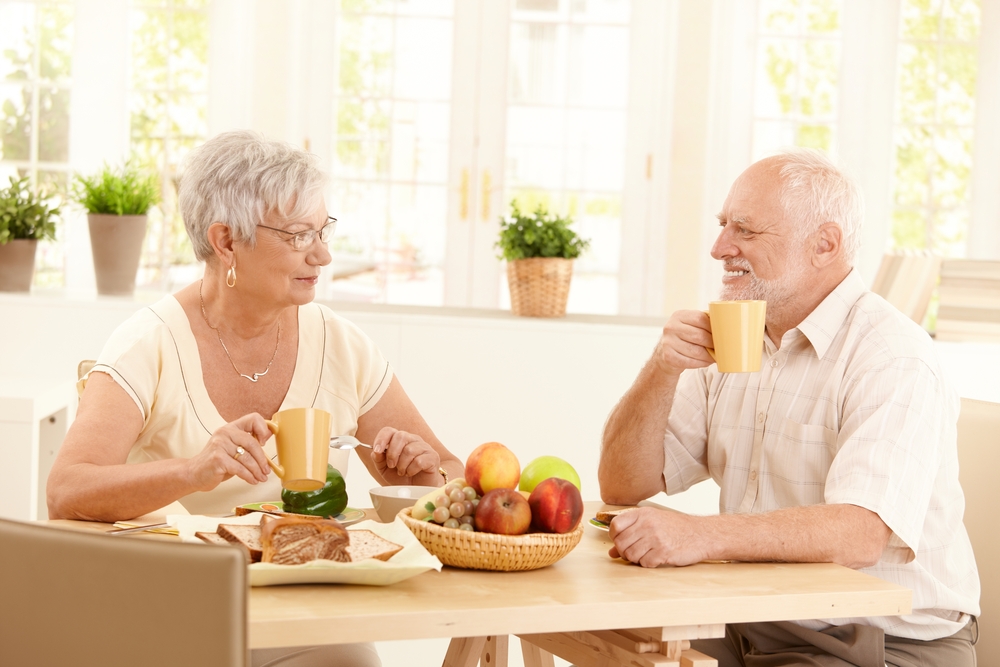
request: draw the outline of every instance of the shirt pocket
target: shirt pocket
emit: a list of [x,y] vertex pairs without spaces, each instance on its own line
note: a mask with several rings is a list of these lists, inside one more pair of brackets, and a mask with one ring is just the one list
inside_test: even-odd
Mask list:
[[767,439],[768,444],[764,449],[765,461],[764,472],[771,481],[776,507],[819,504],[824,502],[825,481],[836,451],[837,432],[822,425],[800,424],[788,419],[783,419],[773,436]]

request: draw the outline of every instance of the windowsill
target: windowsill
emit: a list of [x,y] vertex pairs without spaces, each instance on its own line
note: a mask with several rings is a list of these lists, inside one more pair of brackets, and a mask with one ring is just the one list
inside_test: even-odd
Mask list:
[[[428,306],[393,304],[377,304],[350,300],[318,299],[316,300],[338,312],[357,312],[389,315],[468,318],[504,320],[512,322],[561,323],[662,327],[666,319],[657,317],[570,313],[560,318],[532,318],[515,316],[509,310],[442,306]],[[60,288],[34,288],[30,293],[0,292],[0,304],[6,301],[22,303],[35,301],[40,305],[50,306],[60,302],[73,307],[86,307],[98,304],[113,307],[131,308],[156,303],[165,293],[155,290],[136,289],[135,294],[126,296],[109,296],[99,295],[93,290],[76,290]]]

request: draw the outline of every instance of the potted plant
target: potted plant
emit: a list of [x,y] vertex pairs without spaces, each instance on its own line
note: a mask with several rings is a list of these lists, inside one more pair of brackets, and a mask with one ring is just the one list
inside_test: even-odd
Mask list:
[[55,220],[60,208],[51,204],[47,196],[32,190],[28,177],[18,178],[11,176],[9,186],[0,190],[0,291],[30,291],[38,240],[54,240],[56,227]]
[[144,238],[146,233],[148,210],[160,200],[160,190],[155,173],[145,170],[136,161],[127,161],[118,169],[105,164],[100,171],[89,177],[77,176],[75,180],[74,197],[88,212],[88,222],[98,293],[104,295],[128,295],[133,293]]
[[581,238],[568,226],[573,223],[571,217],[549,214],[541,204],[530,214],[522,214],[515,199],[511,204],[511,215],[501,221],[498,241],[495,245],[500,251],[500,257],[507,260],[507,273],[511,299],[512,312],[517,315],[536,317],[560,317],[565,314],[574,260],[589,246],[589,241]]

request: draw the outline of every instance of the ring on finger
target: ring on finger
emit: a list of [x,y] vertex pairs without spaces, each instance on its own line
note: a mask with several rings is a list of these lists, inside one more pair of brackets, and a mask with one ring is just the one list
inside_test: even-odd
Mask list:
[[245,453],[245,449],[241,446],[237,446],[235,454],[233,454],[233,459],[238,459]]

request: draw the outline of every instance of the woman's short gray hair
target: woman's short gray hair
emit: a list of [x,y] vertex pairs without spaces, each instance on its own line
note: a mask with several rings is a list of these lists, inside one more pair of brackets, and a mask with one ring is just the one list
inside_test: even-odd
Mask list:
[[328,180],[316,156],[281,142],[272,141],[252,131],[233,131],[220,134],[193,150],[187,158],[180,182],[178,198],[182,216],[196,256],[199,260],[206,261],[214,254],[207,237],[208,227],[217,222],[229,226],[234,240],[254,245],[257,225],[269,218],[283,220],[301,219],[313,213],[324,193]]
[[864,215],[864,204],[860,189],[851,177],[833,163],[823,152],[813,149],[798,148],[784,151],[778,154],[782,187],[780,199],[784,213],[800,223],[799,232],[803,238],[817,230],[824,222],[835,222],[842,228],[844,255],[850,266],[854,266],[861,243],[861,231]]

